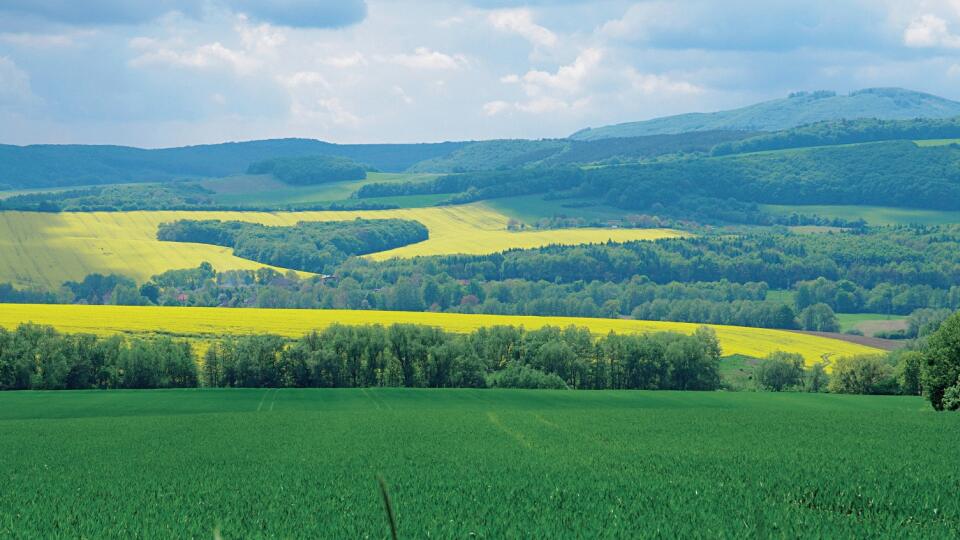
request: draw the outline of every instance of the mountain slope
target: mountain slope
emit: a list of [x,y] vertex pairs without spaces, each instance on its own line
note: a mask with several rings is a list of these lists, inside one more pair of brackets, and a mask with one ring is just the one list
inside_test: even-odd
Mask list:
[[67,186],[75,185],[161,181],[186,177],[214,177],[243,173],[251,163],[273,158],[318,155],[345,157],[384,171],[402,171],[418,162],[447,155],[465,144],[457,142],[413,144],[367,144],[339,145],[311,139],[276,139],[161,149],[144,149],[120,146],[86,145],[42,145],[22,146],[0,145],[0,185],[21,188]]
[[865,118],[889,119],[938,118],[960,116],[960,103],[929,94],[896,88],[872,88],[841,95],[826,91],[795,93],[788,97],[764,102],[741,108],[710,113],[692,113],[580,130],[569,137],[576,140],[595,140],[618,137],[628,137],[710,130],[737,130],[774,131],[826,120]]

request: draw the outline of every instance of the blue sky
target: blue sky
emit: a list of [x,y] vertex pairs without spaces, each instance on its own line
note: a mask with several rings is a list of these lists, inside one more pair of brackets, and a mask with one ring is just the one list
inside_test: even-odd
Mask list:
[[875,0],[623,2],[473,0],[438,2],[426,0],[313,0],[4,0],[0,5],[0,143],[101,143],[156,147],[276,137],[309,137],[338,142],[410,142],[517,137],[562,137],[580,128],[686,112],[719,110],[782,96],[794,90],[829,89],[844,92],[865,87],[902,86],[960,100],[960,0],[910,1]]

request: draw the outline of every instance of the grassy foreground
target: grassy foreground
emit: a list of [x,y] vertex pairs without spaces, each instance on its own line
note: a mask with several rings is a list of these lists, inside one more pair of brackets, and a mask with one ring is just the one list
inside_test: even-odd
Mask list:
[[960,416],[934,413],[921,398],[741,393],[354,389],[350,390],[235,390],[9,392],[0,396],[0,537],[210,537],[217,527],[225,538],[254,537],[385,538],[389,535],[376,478],[383,476],[392,496],[401,537],[627,537],[842,537],[955,538],[960,532]]
[[670,331],[691,334],[700,326],[709,326],[715,330],[724,355],[739,354],[754,357],[763,357],[774,351],[794,352],[803,355],[808,364],[822,361],[824,356],[831,357],[881,353],[878,349],[835,339],[780,330],[718,325],[702,325],[691,323],[591,318],[488,315],[442,313],[357,310],[323,310],[132,306],[4,304],[0,307],[0,327],[13,328],[22,323],[32,322],[52,326],[67,333],[124,334],[159,334],[202,339],[218,339],[224,336],[268,333],[289,337],[300,337],[314,330],[338,323],[351,325],[404,323],[434,326],[451,332],[466,333],[484,327],[499,325],[522,326],[530,331],[548,325],[564,327],[572,325],[589,328],[593,334],[621,333],[628,334]]

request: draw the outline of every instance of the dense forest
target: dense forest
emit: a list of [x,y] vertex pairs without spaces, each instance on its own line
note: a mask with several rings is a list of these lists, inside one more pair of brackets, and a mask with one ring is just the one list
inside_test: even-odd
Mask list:
[[7,210],[42,212],[104,212],[150,210],[205,210],[234,211],[276,211],[369,210],[398,208],[395,204],[357,200],[327,203],[241,204],[223,204],[216,201],[213,192],[196,183],[175,181],[161,184],[141,184],[98,186],[87,188],[16,195],[0,200],[0,211]]
[[849,144],[896,140],[952,139],[960,138],[960,118],[933,119],[889,120],[866,118],[851,120],[833,120],[814,123],[795,128],[732,141],[721,142],[714,146],[711,153],[716,156],[752,152],[804,147]]
[[607,203],[625,209],[648,209],[655,205],[672,206],[692,195],[774,204],[846,204],[938,209],[960,209],[960,145],[922,148],[909,141],[894,141],[850,146],[822,147],[716,158],[697,158],[642,165],[602,168],[589,171],[583,185],[573,193],[584,196],[602,196]]
[[515,169],[448,175],[426,182],[364,185],[355,195],[360,198],[420,194],[451,194],[446,204],[532,193],[547,193],[556,196],[600,198],[612,206],[630,210],[645,210],[689,206],[692,198],[704,198],[735,203],[871,205],[952,210],[960,209],[960,145],[920,147],[909,141],[890,141],[849,146],[831,146],[722,157],[697,157],[670,159],[650,163],[582,169],[570,167]]
[[156,237],[161,241],[203,243],[233,248],[236,256],[280,267],[319,273],[331,272],[334,266],[351,256],[383,251],[426,240],[429,234],[428,229],[418,222],[398,219],[364,220],[359,218],[351,221],[301,222],[294,226],[278,227],[246,222],[209,220],[203,221],[184,220],[161,224]]
[[220,177],[244,173],[251,163],[275,158],[314,155],[336,156],[354,160],[383,171],[401,172],[421,161],[449,154],[466,144],[458,142],[407,144],[340,145],[309,139],[276,139],[159,149],[145,149],[117,146],[71,145],[42,145],[22,146],[0,145],[0,182],[13,189],[165,181],[185,178]]
[[349,159],[337,157],[320,155],[299,157],[277,158],[251,163],[246,172],[250,174],[270,174],[286,184],[302,186],[349,180],[361,180],[366,178],[367,169]]
[[710,153],[715,146],[722,143],[744,139],[758,134],[760,132],[716,130],[699,132],[606,139],[601,141],[583,141],[562,139],[481,141],[468,144],[446,156],[424,161],[411,168],[411,172],[429,172],[452,173],[558,166],[578,164],[633,162],[670,154]]

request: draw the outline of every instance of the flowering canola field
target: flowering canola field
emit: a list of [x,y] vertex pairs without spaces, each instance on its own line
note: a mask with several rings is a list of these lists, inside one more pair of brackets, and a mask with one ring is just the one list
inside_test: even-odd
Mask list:
[[233,256],[229,248],[201,244],[161,242],[156,239],[158,224],[183,219],[235,220],[275,225],[292,225],[300,221],[333,221],[360,218],[398,218],[419,221],[429,229],[430,238],[426,241],[370,255],[372,259],[461,253],[472,254],[492,253],[514,248],[532,248],[552,244],[572,245],[613,241],[650,240],[681,236],[679,232],[666,229],[574,229],[513,232],[507,230],[507,216],[481,203],[457,206],[363,211],[267,212],[155,211],[67,213],[0,212],[0,282],[10,282],[19,287],[33,286],[54,288],[67,280],[78,280],[91,273],[117,273],[142,281],[165,270],[194,267],[207,260],[218,270],[259,268],[267,265]]
[[[435,326],[451,332],[466,333],[482,327],[509,325],[535,329],[548,325],[565,327],[571,325],[586,327],[598,335],[614,332],[626,334],[671,331],[690,334],[700,325],[689,323],[588,318],[485,315],[394,311],[170,307],[0,304],[0,327],[12,328],[22,323],[31,322],[53,326],[67,333],[126,334],[162,334],[206,340],[230,336],[268,333],[291,337],[299,337],[311,331],[337,323],[351,325],[408,323]],[[834,339],[780,330],[714,325],[707,325],[714,329],[720,341],[724,356],[735,354],[762,357],[776,350],[801,353],[808,364],[821,361],[825,356],[831,358],[850,355],[880,353],[878,349]]]

